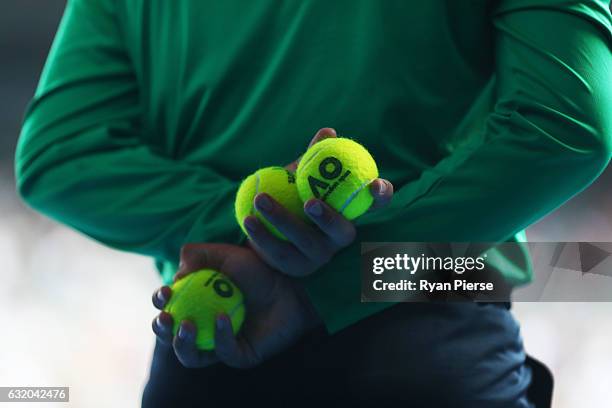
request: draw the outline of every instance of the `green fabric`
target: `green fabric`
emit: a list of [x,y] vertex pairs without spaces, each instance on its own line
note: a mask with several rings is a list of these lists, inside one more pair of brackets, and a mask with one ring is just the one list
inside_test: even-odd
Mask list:
[[[317,128],[331,126],[366,145],[377,160],[381,175],[393,182],[397,190],[391,208],[358,219],[358,241],[304,282],[329,331],[335,331],[390,305],[360,302],[359,241],[518,241],[516,234],[582,190],[598,176],[610,159],[612,128],[611,16],[605,1],[508,0],[504,1],[257,0],[183,0],[179,1],[113,0],[69,0],[32,104],[28,109],[18,147],[16,165],[18,191],[31,206],[109,246],[154,257],[167,280],[175,270],[181,245],[190,241],[239,243],[243,239],[232,213],[233,196],[241,179],[259,167],[285,164],[298,157]],[[506,273],[516,282],[529,280],[527,259]],[[496,254],[500,265],[504,265],[503,254]]]

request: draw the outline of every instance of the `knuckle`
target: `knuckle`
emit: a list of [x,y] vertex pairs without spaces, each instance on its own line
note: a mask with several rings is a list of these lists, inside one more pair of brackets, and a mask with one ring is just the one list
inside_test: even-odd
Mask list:
[[282,222],[282,217],[280,217],[279,212],[277,209],[271,209],[271,210],[264,212],[266,213],[261,212],[260,214],[262,214],[264,219],[265,219],[270,223],[276,227],[278,228],[279,224],[283,223]]
[[183,358],[184,359],[179,358],[180,361],[182,365],[186,368],[197,368],[197,363],[188,358],[187,359]]
[[322,236],[322,234],[318,233],[317,236],[313,235],[308,235],[302,240],[296,244],[302,254],[308,259],[316,263],[323,256],[329,251],[326,241],[325,236]]
[[180,255],[181,259],[188,258],[196,249],[196,244],[192,243],[185,243],[187,244],[183,244],[180,251]]
[[296,244],[305,251],[311,252],[313,250],[317,249],[318,245],[317,244],[317,239],[314,237],[308,234],[303,234],[301,235],[296,237],[295,242],[296,240]]
[[199,264],[206,263],[207,257],[207,252],[205,248],[202,244],[192,243],[186,243],[181,247],[180,256],[180,260],[182,269],[187,270],[191,269]]
[[274,258],[278,265],[284,269],[288,268],[292,264],[290,255],[286,251],[281,248],[278,248],[273,251],[273,254]]
[[345,247],[351,244],[355,240],[356,236],[356,230],[352,224],[345,227],[336,235],[334,240],[338,247],[337,250]]
[[325,213],[322,217],[321,224],[324,230],[333,230],[336,226],[338,223],[338,215],[334,214]]

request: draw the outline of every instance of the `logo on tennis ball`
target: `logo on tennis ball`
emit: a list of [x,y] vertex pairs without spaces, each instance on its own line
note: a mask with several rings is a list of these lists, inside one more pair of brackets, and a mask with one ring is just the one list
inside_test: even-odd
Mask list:
[[212,287],[217,295],[223,298],[228,298],[233,296],[234,292],[232,285],[226,280],[221,277],[217,278],[220,274],[217,272],[210,276],[210,277],[204,284],[205,287],[209,287],[212,281]]
[[295,174],[289,171],[285,170],[287,175],[287,180],[288,184],[294,184],[296,183],[296,179]]
[[238,332],[244,320],[245,310],[243,296],[239,288],[233,284],[230,278],[212,269],[204,269],[191,273],[173,283],[172,288],[172,295],[164,309],[168,313],[172,315],[174,321],[172,334],[177,335],[181,322],[185,320],[193,321],[197,329],[196,344],[199,349],[206,350],[211,350],[215,348],[214,336],[216,316],[222,312],[230,318],[234,334]]
[[[343,174],[343,166],[341,161],[335,157],[329,156],[321,161],[318,168],[319,174],[322,179],[309,175],[308,178],[309,185],[314,197],[325,201],[334,190],[351,174],[350,170],[346,170]],[[324,194],[320,194],[322,190]]]

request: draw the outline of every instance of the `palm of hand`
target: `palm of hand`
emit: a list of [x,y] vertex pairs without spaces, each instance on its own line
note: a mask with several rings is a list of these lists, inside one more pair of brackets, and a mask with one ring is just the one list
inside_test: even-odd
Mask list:
[[238,340],[244,346],[242,359],[247,359],[238,366],[252,366],[257,364],[290,345],[298,339],[305,329],[306,321],[304,306],[296,292],[297,288],[289,278],[275,271],[262,261],[253,250],[242,247],[232,247],[231,253],[220,266],[219,271],[229,277],[243,291],[247,313],[244,325]]
[[[223,244],[189,244],[184,247],[181,254],[181,267],[176,279],[181,278],[187,274],[205,268],[212,268],[229,277],[242,291],[245,299],[246,315],[245,322],[238,336],[233,335],[229,319],[225,316],[217,320],[215,339],[216,349],[212,352],[198,351],[195,346],[195,328],[185,322],[180,325],[188,334],[181,339],[181,331],[172,341],[177,356],[182,363],[189,367],[202,367],[220,360],[227,365],[235,367],[252,367],[293,344],[305,331],[314,325],[316,318],[305,304],[299,286],[289,278],[273,270],[262,261],[254,251],[248,248]],[[157,325],[168,326],[167,318],[161,319],[163,312],[154,322],[154,329],[160,338],[168,337],[169,327],[155,327],[155,322],[166,321]],[[164,304],[155,304],[162,308]]]

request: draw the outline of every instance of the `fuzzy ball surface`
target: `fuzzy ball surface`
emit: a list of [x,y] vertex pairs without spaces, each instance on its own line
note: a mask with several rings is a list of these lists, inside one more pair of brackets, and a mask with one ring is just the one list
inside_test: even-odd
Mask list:
[[373,202],[373,198],[369,190],[368,185],[379,176],[376,163],[368,151],[360,144],[348,138],[327,138],[311,146],[301,159],[297,169],[297,187],[301,200],[305,202],[311,198],[318,198],[330,205],[349,220],[356,218],[366,212]]
[[303,210],[303,204],[299,196],[297,191],[295,175],[291,172],[282,167],[269,167],[260,169],[243,180],[236,195],[235,204],[235,213],[237,221],[244,233],[248,235],[248,232],[244,226],[244,220],[247,215],[255,215],[268,229],[273,235],[284,240],[286,239],[283,234],[266,219],[254,206],[254,199],[257,194],[262,193],[266,193],[273,197],[278,203],[295,215],[300,219],[307,220]]
[[194,323],[197,329],[196,346],[202,350],[213,350],[215,346],[214,338],[216,315],[223,313],[230,317],[233,331],[236,335],[244,321],[245,313],[244,300],[241,291],[224,275],[211,269],[204,269],[189,274],[175,282],[172,286],[172,294],[164,310],[172,315],[174,323],[173,328],[174,335],[177,335],[181,321],[188,320]]

